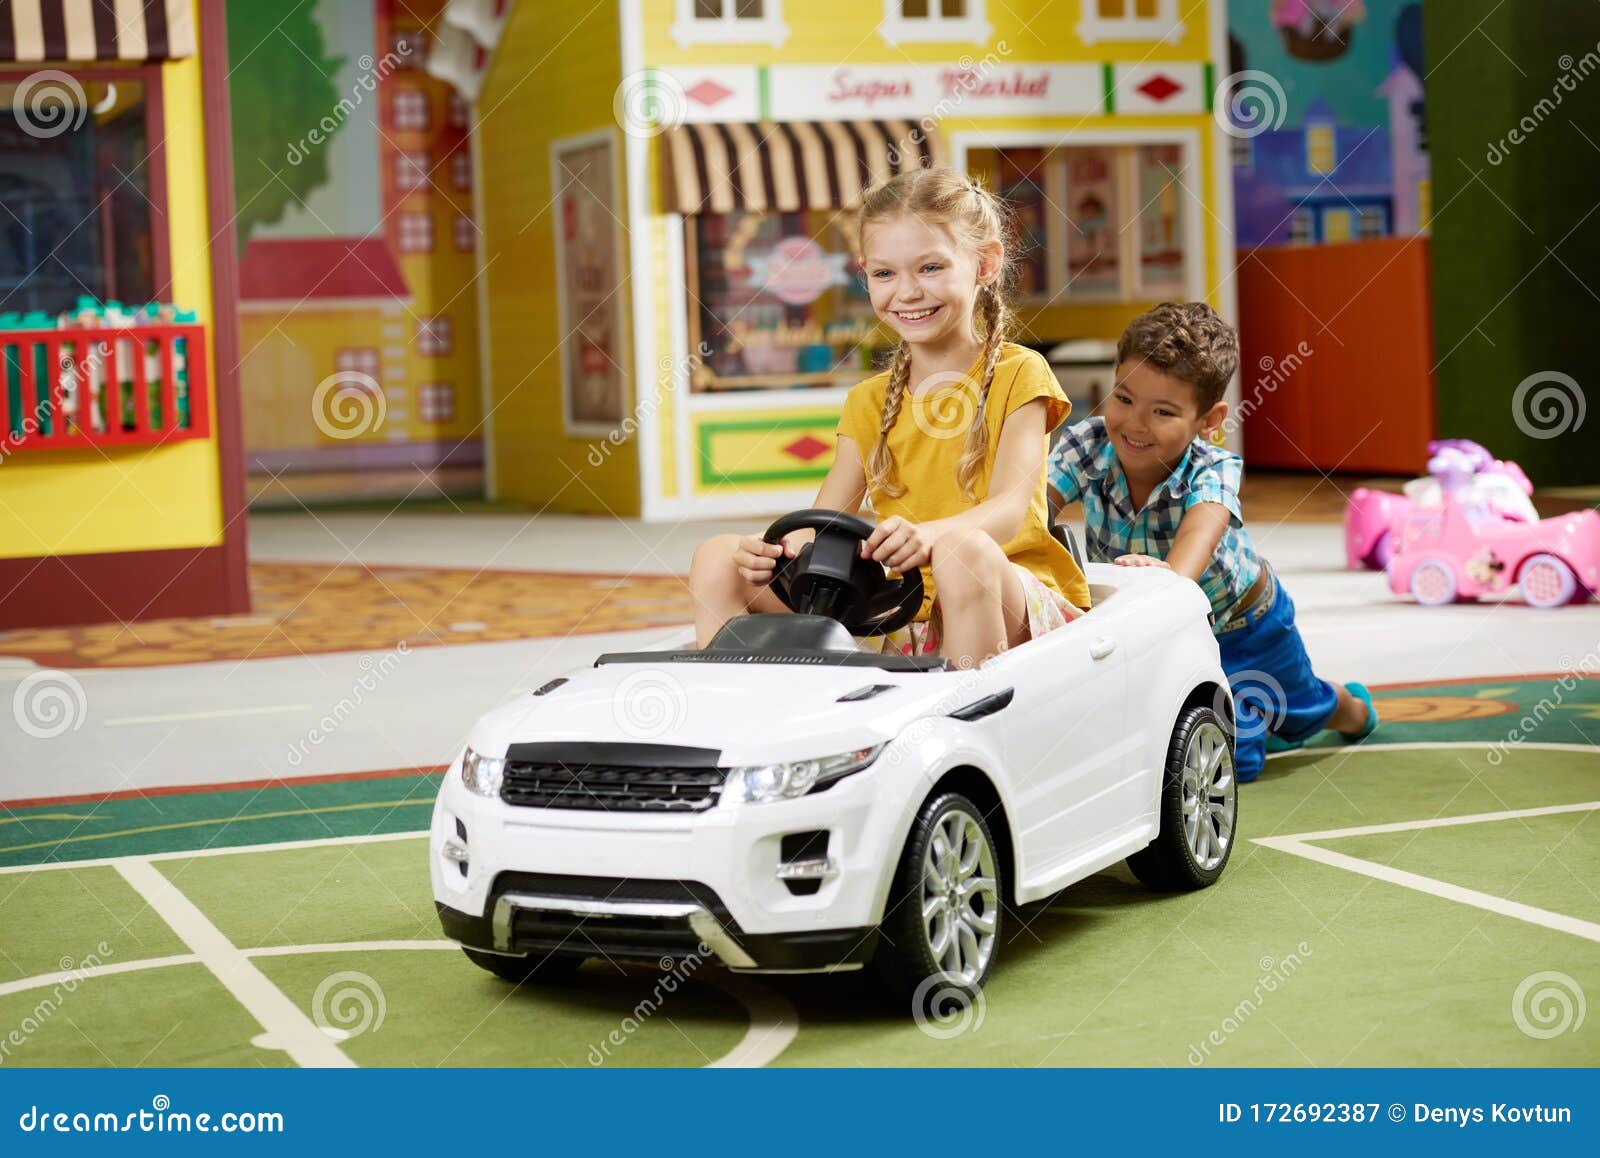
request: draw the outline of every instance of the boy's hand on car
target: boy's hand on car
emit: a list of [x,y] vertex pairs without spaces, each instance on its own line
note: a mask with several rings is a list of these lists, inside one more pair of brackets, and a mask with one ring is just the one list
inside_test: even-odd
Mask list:
[[903,573],[907,569],[928,566],[935,535],[932,524],[917,524],[898,516],[891,516],[876,527],[869,538],[863,542],[861,550],[863,557],[874,559],[894,571]]
[[1157,567],[1171,569],[1169,564],[1165,560],[1144,554],[1127,554],[1117,557],[1114,561],[1116,565],[1135,567]]
[[807,529],[793,532],[777,544],[767,543],[761,535],[747,535],[740,538],[734,553],[734,560],[740,574],[746,581],[759,585],[769,584],[774,576],[778,559],[785,556],[795,557],[807,542],[811,541],[815,535],[814,530]]

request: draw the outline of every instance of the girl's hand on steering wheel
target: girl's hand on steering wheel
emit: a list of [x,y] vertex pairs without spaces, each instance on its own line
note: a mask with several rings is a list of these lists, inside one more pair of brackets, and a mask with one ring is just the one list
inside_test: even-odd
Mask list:
[[898,516],[891,516],[876,527],[869,538],[863,542],[861,550],[863,557],[874,559],[893,571],[904,573],[907,569],[927,566],[931,557],[931,550],[936,537],[930,523],[918,524]]
[[734,560],[739,573],[746,581],[759,586],[769,585],[776,571],[778,558],[785,556],[795,557],[807,542],[815,537],[815,531],[807,529],[790,533],[779,544],[767,543],[761,535],[742,535],[734,551]]

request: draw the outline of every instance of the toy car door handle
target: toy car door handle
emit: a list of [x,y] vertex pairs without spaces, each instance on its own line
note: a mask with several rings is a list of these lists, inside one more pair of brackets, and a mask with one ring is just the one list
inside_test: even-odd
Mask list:
[[1090,644],[1089,653],[1092,659],[1096,661],[1105,659],[1115,651],[1117,645],[1115,641],[1104,637],[1099,637]]

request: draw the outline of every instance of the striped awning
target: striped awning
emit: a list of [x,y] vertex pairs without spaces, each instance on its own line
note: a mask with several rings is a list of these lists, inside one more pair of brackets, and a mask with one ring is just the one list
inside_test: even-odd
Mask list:
[[0,0],[0,62],[21,62],[122,60],[133,61],[177,59],[194,55],[196,40],[190,0]]
[[910,121],[691,123],[671,128],[662,136],[667,210],[688,214],[756,210],[846,209],[856,205],[864,192],[899,172],[943,161],[943,148],[937,135]]

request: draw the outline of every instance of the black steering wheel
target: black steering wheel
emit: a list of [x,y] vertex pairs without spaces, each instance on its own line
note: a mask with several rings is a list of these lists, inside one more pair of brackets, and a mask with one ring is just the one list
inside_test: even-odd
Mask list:
[[813,528],[817,536],[793,557],[780,557],[771,585],[778,598],[795,613],[825,615],[838,620],[853,636],[883,636],[911,622],[922,605],[923,589],[921,570],[913,567],[898,579],[890,579],[882,563],[861,557],[859,545],[871,536],[874,525],[838,510],[808,509],[785,515],[773,522],[764,535],[765,542],[776,544],[795,531]]

